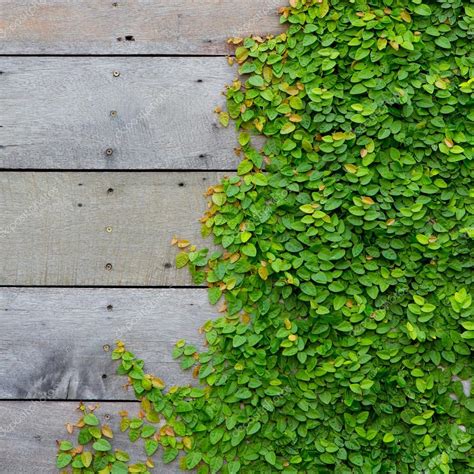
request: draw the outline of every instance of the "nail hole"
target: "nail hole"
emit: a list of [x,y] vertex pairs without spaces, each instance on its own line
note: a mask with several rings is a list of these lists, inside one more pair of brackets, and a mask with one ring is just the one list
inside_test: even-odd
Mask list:
[[125,38],[126,41],[135,41],[135,39],[133,35],[126,35]]
[[102,374],[102,379],[106,379],[107,378],[107,374]]
[[110,116],[115,117],[117,116],[117,111],[113,110],[110,112]]
[[121,42],[122,41],[122,37],[117,37],[117,41]]
[[78,183],[78,186],[83,186],[83,184],[82,183]]
[[114,191],[114,189],[113,188],[109,188],[107,191],[108,194],[112,194]]
[[199,79],[195,82],[201,83],[204,81],[201,79]]
[[113,269],[113,265],[111,263],[107,263],[105,266],[105,268],[107,271],[111,271]]
[[118,3],[117,2],[113,2],[112,5],[114,7],[118,7]]
[[82,203],[78,203],[77,206],[79,207],[83,207],[83,204]]
[[165,263],[164,266],[164,268],[168,269],[172,267],[171,263]]
[[177,185],[180,187],[184,187],[185,185],[185,183],[183,182],[181,182]]
[[111,304],[107,305],[107,309],[108,311],[112,311],[113,310],[113,306],[114,305]]
[[208,155],[206,154],[199,154],[199,158],[203,159],[208,157]]

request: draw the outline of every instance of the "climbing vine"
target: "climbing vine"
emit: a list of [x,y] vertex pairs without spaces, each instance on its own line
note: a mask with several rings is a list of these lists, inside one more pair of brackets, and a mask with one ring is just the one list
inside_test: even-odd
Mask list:
[[[223,126],[234,120],[239,130],[239,171],[208,190],[210,208],[202,220],[204,236],[212,235],[223,251],[211,253],[178,240],[177,267],[188,266],[196,284],[208,284],[210,303],[219,304],[220,317],[204,325],[205,351],[179,340],[172,355],[201,382],[195,387],[165,387],[164,381],[145,372],[144,363],[119,343],[113,355],[141,403],[141,416],[134,419],[123,412],[121,426],[132,442],[142,438],[148,458],[159,450],[165,463],[179,459],[180,468],[205,473],[457,473],[474,473],[474,402],[468,390],[473,371],[472,239],[474,235],[472,168],[474,136],[474,6],[463,0],[293,0],[280,12],[288,30],[277,37],[234,39],[241,78],[227,88],[227,110],[219,113]],[[95,414],[83,406],[77,449],[68,441],[59,444],[58,468],[72,467],[78,473],[150,472],[153,460],[131,465],[125,452],[112,450],[109,427],[101,428]],[[262,150],[252,144],[257,134],[267,137]]]

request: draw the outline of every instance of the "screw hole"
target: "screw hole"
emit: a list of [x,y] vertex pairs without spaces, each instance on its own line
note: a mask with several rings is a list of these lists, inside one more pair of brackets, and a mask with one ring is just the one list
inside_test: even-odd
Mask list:
[[114,77],[118,77],[120,76],[120,72],[118,71],[113,71],[113,73],[112,73]]
[[105,152],[105,153],[107,156],[111,156],[113,153],[113,149],[111,148],[107,148]]

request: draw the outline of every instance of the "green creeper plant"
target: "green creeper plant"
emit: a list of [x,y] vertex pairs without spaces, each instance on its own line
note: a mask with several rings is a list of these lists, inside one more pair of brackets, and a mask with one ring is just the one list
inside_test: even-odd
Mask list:
[[[119,373],[128,376],[142,407],[142,417],[160,425],[153,435],[166,463],[180,457],[180,467],[200,473],[437,473],[473,473],[474,402],[467,389],[473,373],[472,239],[474,235],[472,172],[474,117],[474,6],[465,0],[371,0],[293,0],[280,12],[287,31],[275,37],[238,39],[235,57],[241,78],[227,88],[227,111],[219,113],[222,124],[234,120],[238,128],[241,159],[237,174],[208,189],[211,207],[202,220],[204,232],[225,250],[213,253],[187,246],[177,257],[177,267],[188,266],[196,284],[208,284],[211,304],[220,303],[221,317],[204,325],[205,351],[179,340],[173,354],[185,369],[192,369],[201,384],[164,390],[164,382],[144,371],[144,363],[119,343],[112,356],[120,362]],[[257,133],[267,138],[262,150],[251,143]],[[131,441],[143,435],[127,423]]]

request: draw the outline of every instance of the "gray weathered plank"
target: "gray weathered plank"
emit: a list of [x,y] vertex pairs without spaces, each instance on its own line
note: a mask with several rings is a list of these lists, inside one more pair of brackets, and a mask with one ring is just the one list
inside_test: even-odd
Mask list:
[[223,106],[225,101],[222,91],[235,77],[236,71],[228,65],[224,58],[98,58],[2,57],[0,64],[0,168],[77,169],[235,169],[238,163],[234,150],[236,143],[234,127],[222,128],[214,111],[215,106]]
[[0,0],[0,54],[224,54],[231,50],[226,43],[227,37],[254,34],[270,34],[281,30],[277,13],[278,7],[288,3],[284,0],[169,0],[141,1],[120,0],[116,2],[92,0]]
[[[75,443],[77,432],[71,436],[65,431],[65,423],[70,422],[75,423],[80,417],[76,402],[26,402],[2,401],[0,405],[0,472],[7,474],[57,474],[58,470],[54,467],[57,449],[56,440],[72,439]],[[106,402],[101,404],[95,413],[103,423],[112,427],[116,431],[113,443],[114,448],[123,449],[131,455],[133,462],[146,460],[143,450],[143,445],[139,442],[133,444],[128,441],[125,433],[120,433],[119,428],[120,418],[117,413],[122,410],[128,411],[131,416],[137,415],[139,410],[138,402],[120,403]],[[160,460],[160,450],[154,455],[155,471],[161,474],[171,474],[181,472],[176,463],[164,466]]]
[[0,288],[0,399],[97,400],[134,400],[133,392],[122,387],[127,381],[125,377],[116,375],[117,363],[110,358],[115,341],[123,340],[131,351],[145,360],[147,371],[161,377],[168,385],[195,383],[191,373],[180,370],[179,361],[174,361],[171,355],[175,343],[181,338],[200,347],[204,342],[203,336],[199,334],[199,328],[207,321],[216,317],[216,309],[209,304],[206,289],[176,289],[156,290],[152,289],[20,288]]
[[213,172],[150,172],[108,173],[86,172],[24,172],[0,172],[0,285],[135,286],[178,286],[192,284],[187,271],[175,269],[174,261],[177,250],[169,244],[174,235],[188,239],[200,246],[209,246],[209,239],[204,242],[200,235],[201,225],[199,221],[206,207],[206,199],[202,196],[207,187],[218,182],[221,174]]

